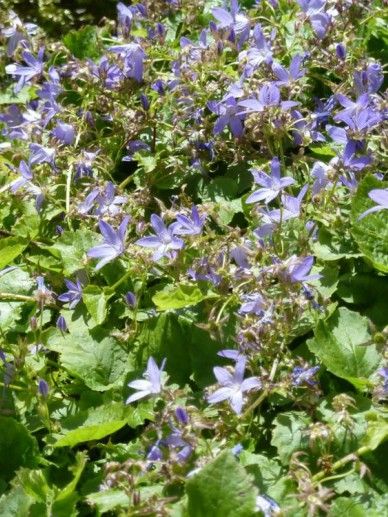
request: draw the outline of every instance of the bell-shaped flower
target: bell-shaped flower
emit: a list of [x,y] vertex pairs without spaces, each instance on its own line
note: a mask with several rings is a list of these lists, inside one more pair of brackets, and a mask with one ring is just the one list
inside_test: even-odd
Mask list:
[[98,263],[95,269],[97,270],[101,269],[104,265],[113,260],[125,252],[125,242],[127,226],[130,218],[125,216],[118,229],[114,230],[111,225],[102,220],[99,223],[99,227],[104,239],[103,243],[92,248],[88,251],[87,255],[92,258],[98,258],[102,259]]
[[163,384],[163,380],[162,375],[166,359],[163,360],[160,369],[157,365],[153,357],[149,357],[146,370],[143,375],[144,379],[138,379],[133,381],[128,384],[129,387],[135,389],[136,393],[132,394],[126,401],[126,405],[135,401],[148,396],[149,395],[156,395],[162,392]]
[[156,234],[137,239],[136,244],[143,247],[150,248],[155,250],[152,257],[154,261],[159,261],[163,256],[172,259],[176,257],[177,251],[183,248],[184,244],[183,240],[175,236],[175,223],[167,227],[162,219],[157,214],[151,214],[151,224]]
[[255,182],[263,187],[255,191],[247,198],[246,202],[247,204],[256,203],[263,200],[268,203],[277,197],[283,189],[295,182],[293,178],[289,177],[285,177],[281,178],[280,173],[280,163],[278,158],[274,157],[271,162],[271,176],[262,171],[257,171],[253,169],[252,173],[254,178]]
[[228,400],[233,411],[237,414],[241,414],[242,409],[244,402],[244,393],[261,387],[261,381],[256,377],[250,377],[244,380],[244,375],[246,363],[246,358],[242,355],[236,362],[234,373],[230,373],[226,368],[220,367],[215,367],[213,370],[218,382],[221,387],[206,398],[210,404],[216,404],[225,400]]

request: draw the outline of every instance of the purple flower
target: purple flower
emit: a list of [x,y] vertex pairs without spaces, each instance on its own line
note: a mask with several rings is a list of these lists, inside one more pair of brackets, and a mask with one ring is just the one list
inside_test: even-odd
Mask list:
[[231,8],[230,12],[223,8],[217,7],[212,9],[212,13],[218,22],[217,29],[229,29],[230,33],[229,36],[238,37],[238,47],[241,48],[242,44],[248,39],[249,33],[250,21],[246,16],[239,12],[238,0],[231,0]]
[[361,106],[357,109],[352,108],[352,111],[346,109],[336,115],[334,118],[335,121],[342,121],[347,125],[349,129],[358,134],[358,139],[360,134],[366,136],[370,131],[373,127],[381,122],[382,118],[381,114],[367,107],[362,110]]
[[254,192],[247,198],[246,202],[247,204],[256,203],[263,200],[268,203],[277,197],[282,190],[295,182],[293,178],[288,177],[280,178],[280,163],[278,158],[274,157],[271,162],[271,176],[267,175],[265,172],[253,169],[252,172],[255,182],[263,187]]
[[76,169],[75,180],[83,177],[91,176],[93,175],[93,171],[92,167],[93,163],[97,156],[98,152],[83,151],[83,155],[82,159],[75,164]]
[[128,29],[130,29],[132,22],[133,17],[133,13],[131,7],[127,6],[121,2],[118,2],[117,7],[116,5],[119,24],[123,26]]
[[278,86],[286,86],[299,79],[304,76],[305,70],[301,68],[304,59],[304,55],[296,54],[292,59],[288,70],[278,63],[272,63],[272,69],[278,80],[274,83]]
[[138,82],[142,82],[143,76],[144,60],[146,56],[144,51],[140,45],[135,43],[128,43],[128,44],[112,46],[107,49],[113,52],[119,54],[123,61],[124,66],[123,71],[124,76],[128,78],[133,78]]
[[129,291],[124,295],[125,301],[129,307],[135,307],[137,302],[137,301],[136,297],[134,293],[130,291]]
[[14,193],[20,188],[31,182],[32,178],[33,180],[33,175],[31,170],[27,163],[23,160],[22,160],[19,165],[19,172],[21,176],[22,177],[14,181],[10,184],[10,188],[13,193]]
[[199,263],[196,269],[194,267],[190,268],[187,272],[188,276],[193,280],[198,281],[210,281],[213,285],[217,286],[221,281],[221,276],[216,273],[216,268],[211,265],[206,257],[201,259],[200,259]]
[[362,219],[369,214],[380,211],[386,209],[388,210],[388,188],[386,189],[375,189],[371,190],[368,194],[369,198],[373,200],[377,205],[368,209],[359,216],[358,220]]
[[43,64],[44,48],[40,47],[36,58],[30,51],[26,50],[22,52],[22,56],[27,66],[16,64],[11,64],[6,66],[5,69],[6,73],[15,76],[20,76],[17,84],[15,87],[15,93],[21,90],[25,84],[29,84],[32,79],[39,76],[43,73]]
[[127,226],[130,218],[126,216],[121,223],[117,231],[114,230],[111,225],[102,220],[99,223],[99,227],[104,239],[103,244],[94,247],[89,250],[87,254],[89,257],[102,259],[97,265],[95,269],[98,270],[100,269],[109,262],[124,253],[125,249],[125,242]]
[[298,102],[290,101],[281,101],[280,90],[273,83],[269,83],[262,86],[259,91],[258,98],[252,98],[243,100],[238,103],[238,106],[246,109],[238,113],[238,115],[242,115],[264,111],[267,108],[280,106],[281,110],[288,110],[298,105]]
[[314,262],[314,258],[312,256],[308,256],[304,258],[293,256],[285,262],[286,268],[282,276],[288,281],[292,283],[306,282],[317,279],[322,276],[318,274],[309,275]]
[[312,166],[311,174],[315,179],[312,189],[312,195],[316,195],[327,186],[332,184],[328,178],[327,173],[330,167],[323,162],[319,161],[314,163],[313,168]]
[[188,425],[189,421],[189,417],[185,409],[181,407],[177,407],[175,411],[176,419],[177,417],[178,422],[184,425]]
[[324,11],[326,0],[297,0],[301,8],[306,14],[309,18],[314,32],[318,38],[322,39],[326,34],[329,25],[331,21],[331,17],[326,13]]
[[75,131],[73,126],[69,124],[58,121],[51,133],[55,138],[65,145],[70,145],[74,143],[75,139]]
[[152,445],[146,456],[147,460],[152,461],[159,461],[163,459],[163,455],[162,451],[159,446],[159,445],[161,441],[159,440],[153,445]]
[[343,165],[345,169],[348,169],[358,171],[362,170],[372,162],[372,157],[368,155],[356,155],[357,151],[363,146],[358,142],[350,140],[346,145],[342,154],[339,158]]
[[255,509],[263,514],[263,517],[275,517],[281,510],[279,505],[272,499],[268,495],[265,494],[256,496],[256,505]]
[[194,204],[191,211],[191,218],[183,214],[179,214],[176,216],[177,222],[174,226],[174,234],[181,235],[201,235],[206,216],[200,216],[198,212],[197,208]]
[[384,79],[382,67],[379,63],[369,63],[364,70],[355,72],[354,77],[355,88],[358,95],[360,95],[363,93],[376,93],[379,89],[383,83]]
[[272,62],[272,50],[270,46],[267,42],[265,38],[262,30],[260,24],[257,24],[253,30],[253,37],[256,45],[252,47],[245,51],[239,53],[239,59],[240,63],[245,63],[244,74],[245,77],[250,77],[253,73],[263,62],[270,65]]
[[47,398],[47,397],[49,393],[49,387],[47,382],[43,379],[39,379],[38,382],[38,390],[40,394],[43,398]]
[[242,296],[243,302],[239,310],[239,314],[254,314],[258,316],[262,316],[264,312],[265,306],[265,301],[260,293],[253,293]]
[[65,280],[66,287],[68,288],[68,291],[58,296],[58,300],[64,303],[69,303],[69,309],[74,309],[79,302],[81,301],[82,297],[82,291],[83,287],[80,281],[77,278],[76,283],[69,280]]
[[383,394],[384,396],[388,395],[388,367],[382,367],[384,368],[380,368],[377,372],[380,377],[382,377],[382,388]]
[[151,223],[156,235],[152,235],[141,238],[135,242],[137,245],[148,248],[155,249],[152,257],[154,261],[158,261],[163,257],[171,258],[171,259],[175,258],[177,251],[183,248],[184,244],[183,240],[174,235],[176,222],[167,227],[162,219],[157,214],[151,214]]
[[30,151],[29,166],[37,164],[48,163],[54,170],[56,169],[55,162],[55,151],[54,149],[42,146],[43,145],[32,143],[29,147]]
[[44,277],[40,276],[39,275],[36,279],[37,285],[37,289],[34,294],[38,302],[43,305],[48,300],[52,299],[53,294],[51,290],[46,287]]
[[15,13],[11,11],[10,14],[10,21],[13,25],[10,27],[4,28],[0,31],[3,36],[8,39],[7,50],[7,56],[11,57],[15,51],[19,43],[28,43],[28,36],[33,34],[37,31],[38,26],[32,23],[27,23],[23,24],[19,17]]
[[60,315],[57,320],[56,323],[57,328],[63,333],[67,332],[68,329],[67,324],[65,318],[61,315]]
[[299,386],[302,384],[306,383],[311,386],[315,385],[316,381],[312,378],[317,372],[321,368],[317,366],[309,368],[295,367],[293,370],[291,376],[293,386]]
[[104,188],[95,187],[87,196],[85,200],[78,207],[78,212],[82,214],[86,214],[90,212],[94,206],[93,214],[100,216],[107,214],[111,216],[114,216],[120,213],[120,208],[122,204],[126,202],[127,198],[124,196],[115,196],[116,186],[110,181],[106,183]]
[[336,54],[338,58],[342,61],[345,61],[346,57],[346,48],[344,44],[343,43],[339,43],[336,47]]
[[54,101],[62,91],[62,87],[60,84],[60,77],[57,70],[54,66],[50,66],[48,73],[50,80],[43,83],[41,87],[37,93],[40,99],[47,101]]
[[96,77],[108,90],[113,90],[119,87],[124,77],[123,73],[119,67],[115,64],[111,63],[105,55],[99,61],[97,65],[93,61],[89,61],[89,65],[92,76]]
[[149,357],[147,365],[147,369],[143,375],[144,379],[135,380],[129,383],[128,386],[138,391],[133,394],[126,400],[126,404],[129,404],[135,401],[148,396],[149,395],[155,395],[161,393],[163,387],[163,383],[162,374],[166,360],[166,359],[163,360],[160,369],[158,367],[153,357]]
[[341,115],[345,114],[350,115],[354,114],[366,108],[370,105],[371,99],[369,94],[365,93],[360,95],[355,102],[348,97],[344,95],[340,94],[336,94],[335,98],[345,109],[337,114],[333,119],[337,121],[342,120]]
[[218,116],[214,126],[213,133],[216,135],[220,134],[228,125],[234,137],[239,138],[243,135],[244,129],[242,122],[243,116],[240,112],[239,105],[233,96],[229,96],[219,102],[209,101],[207,105],[210,110]]
[[260,380],[256,377],[250,377],[244,380],[244,376],[246,361],[246,357],[240,357],[236,363],[233,375],[225,368],[221,367],[215,367],[213,370],[216,378],[221,387],[208,397],[207,399],[210,404],[215,404],[223,401],[228,400],[233,411],[237,414],[241,414],[242,407],[244,402],[244,392],[260,388],[261,384]]
[[244,357],[239,350],[233,349],[225,349],[218,352],[217,353],[218,356],[235,361],[236,362],[238,361],[240,357]]

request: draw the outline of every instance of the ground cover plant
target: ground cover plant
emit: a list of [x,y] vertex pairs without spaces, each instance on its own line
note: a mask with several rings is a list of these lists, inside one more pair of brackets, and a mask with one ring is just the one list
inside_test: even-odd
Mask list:
[[388,424],[385,404],[388,394],[387,340],[388,332],[388,181],[386,177],[387,109],[383,71],[388,35],[383,1],[341,0],[283,0],[235,1],[145,0],[142,4],[42,1],[33,4],[9,0],[0,15],[0,366],[0,516],[88,516],[101,515],[209,517],[292,516],[386,516],[388,504]]

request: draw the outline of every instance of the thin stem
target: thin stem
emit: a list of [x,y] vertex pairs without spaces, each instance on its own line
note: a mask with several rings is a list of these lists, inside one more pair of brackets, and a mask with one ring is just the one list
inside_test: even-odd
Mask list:
[[[354,461],[357,457],[362,455],[370,451],[370,449],[368,446],[364,446],[359,448],[356,452],[349,454],[339,460],[332,465],[331,470],[335,471],[341,468],[351,461]],[[324,479],[325,475],[325,471],[320,471],[312,477],[313,482],[320,482]]]
[[220,310],[215,321],[216,324],[218,324],[225,309],[230,302],[234,300],[234,298],[236,297],[232,296],[225,301]]
[[0,292],[0,300],[9,301],[31,302],[36,302],[36,301],[35,297],[31,296],[17,294],[4,292]]
[[129,278],[132,273],[132,271],[128,271],[115,283],[111,286],[107,288],[107,291],[110,292],[114,292],[117,288],[119,286],[127,279]]
[[66,181],[66,213],[68,214],[70,211],[70,193],[72,177],[72,166],[70,166],[67,174]]
[[245,410],[242,416],[242,418],[243,418],[260,405],[267,396],[269,394],[268,390],[264,390],[260,396]]

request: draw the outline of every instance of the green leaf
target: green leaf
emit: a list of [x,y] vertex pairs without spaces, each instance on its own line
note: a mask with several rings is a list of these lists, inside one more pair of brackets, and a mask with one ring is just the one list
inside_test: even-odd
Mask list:
[[93,506],[96,506],[99,511],[103,513],[111,511],[118,507],[122,507],[129,508],[131,503],[128,494],[122,490],[114,489],[111,489],[102,491],[89,494],[86,498],[89,504]]
[[86,252],[95,245],[99,237],[96,233],[85,229],[83,230],[78,230],[74,232],[64,232],[54,245],[52,247],[53,250],[57,250],[60,252],[64,266],[64,275],[69,276],[81,269],[86,265],[87,259]]
[[7,237],[0,240],[0,269],[2,269],[8,265],[23,252],[28,245],[29,241],[21,237]]
[[191,373],[191,368],[189,351],[190,341],[188,338],[188,330],[178,319],[174,313],[166,312],[144,322],[141,330],[137,338],[139,343],[140,353],[143,357],[143,363],[151,355],[160,361],[164,358],[167,358],[166,369],[170,377],[171,381],[182,385],[187,382]]
[[99,40],[98,39],[98,33],[96,27],[87,25],[78,30],[73,30],[66,34],[63,39],[64,44],[72,53],[76,57],[80,59],[89,58],[97,58],[100,54],[98,47]]
[[29,509],[33,501],[25,492],[22,487],[16,486],[9,491],[0,498],[0,515],[3,517],[16,517],[25,516],[29,515]]
[[368,447],[368,449],[372,451],[378,448],[377,447],[388,439],[388,418],[381,415],[376,415],[376,413],[372,413],[369,418],[367,429],[363,440],[362,441],[362,445]]
[[221,454],[216,458],[200,470],[201,471],[186,482],[186,489],[188,496],[188,511],[189,517],[204,517],[208,516],[217,517],[252,517],[254,513],[257,491],[252,482],[252,480],[245,470],[236,460],[230,451]]
[[362,308],[362,313],[371,319],[379,329],[383,329],[388,323],[388,313],[386,307],[388,296],[388,277],[380,274],[372,274],[358,273],[354,275],[348,274],[341,277],[338,286],[337,294],[346,302],[357,305]]
[[350,382],[358,389],[363,389],[368,383],[368,378],[377,368],[380,358],[375,346],[369,344],[371,337],[368,328],[368,319],[341,306],[327,321],[320,320],[315,330],[313,339],[308,340],[307,344],[309,348],[333,374]]
[[336,154],[330,146],[326,145],[310,145],[308,149],[314,157],[315,158],[319,159],[325,162],[329,161],[332,158],[336,156]]
[[319,239],[312,244],[312,250],[315,256],[320,259],[326,261],[333,261],[345,258],[357,257],[361,255],[359,254],[354,243],[348,235],[332,233],[323,227],[319,231],[318,238]]
[[73,447],[81,443],[90,441],[99,440],[116,432],[127,424],[132,424],[141,425],[146,419],[153,420],[153,413],[148,406],[141,404],[137,407],[127,407],[120,403],[112,403],[103,406],[76,414],[61,421],[62,431],[54,447],[59,447],[68,446]]
[[266,456],[259,454],[255,454],[243,450],[239,457],[240,462],[250,474],[254,476],[255,482],[261,494],[266,494],[279,503],[283,501],[287,504],[285,498],[289,492],[294,488],[291,479],[287,478],[285,468],[281,466],[279,462],[274,459],[267,458]]
[[70,468],[73,474],[73,478],[64,488],[60,490],[56,497],[56,502],[60,501],[64,501],[72,496],[81,477],[83,471],[87,463],[87,454],[84,452],[77,452],[76,457],[76,461],[75,465]]
[[22,424],[10,417],[0,416],[0,476],[7,481],[11,479],[15,471],[20,467],[29,467],[34,466],[37,460],[38,450],[36,441]]
[[330,517],[367,517],[370,515],[367,508],[363,505],[352,498],[341,497],[336,499],[330,508],[328,515]]
[[206,299],[217,297],[218,295],[212,293],[204,294],[196,285],[181,285],[178,287],[173,287],[169,286],[165,289],[156,293],[151,299],[160,311],[164,311],[172,309],[178,309],[197,304]]
[[280,460],[284,465],[287,465],[292,454],[297,451],[308,449],[308,437],[304,432],[312,420],[303,412],[294,411],[294,412],[281,413],[275,418],[274,422],[275,426],[273,430],[271,444],[277,448],[277,452]]
[[17,482],[22,486],[26,494],[27,494],[35,501],[41,503],[45,503],[49,500],[54,500],[54,491],[49,485],[43,471],[38,469],[32,470],[25,468],[21,468],[23,469],[18,470],[16,478]]
[[0,105],[15,104],[20,104],[24,105],[33,98],[35,97],[35,92],[36,88],[32,86],[26,86],[21,89],[17,94],[14,91],[14,86],[11,86],[6,90],[0,93]]
[[86,306],[96,325],[100,325],[105,321],[107,314],[107,302],[110,297],[105,294],[102,288],[94,285],[87,285],[83,290],[82,299]]
[[369,197],[368,194],[372,189],[380,189],[388,187],[388,182],[383,182],[371,175],[364,178],[359,184],[356,194],[353,199],[352,204],[352,233],[361,251],[364,255],[373,265],[377,269],[386,273],[388,272],[388,210],[382,210],[375,213],[369,214],[360,220],[358,218],[364,211],[376,205]]
[[78,325],[71,329],[69,325],[70,332],[63,335],[59,332],[55,331],[55,335],[50,335],[47,343],[47,347],[60,353],[60,360],[63,367],[76,377],[82,380],[90,389],[98,391],[105,391],[115,386],[122,384],[127,368],[127,354],[116,340],[99,327],[97,327],[91,331],[84,325],[78,322]]
[[30,293],[35,286],[34,280],[30,277],[28,273],[22,270],[21,268],[16,267],[11,269],[0,271],[0,292],[5,292],[15,294],[21,294],[26,295]]

